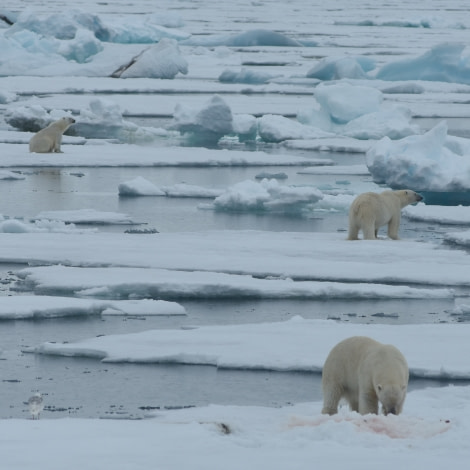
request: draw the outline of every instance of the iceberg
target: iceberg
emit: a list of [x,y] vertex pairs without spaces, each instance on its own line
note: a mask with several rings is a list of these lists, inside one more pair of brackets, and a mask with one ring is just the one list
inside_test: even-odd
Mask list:
[[421,56],[414,58],[401,60],[384,65],[376,74],[376,79],[387,80],[423,80],[470,84],[470,59],[463,54],[466,45],[455,43],[443,43],[436,46]]

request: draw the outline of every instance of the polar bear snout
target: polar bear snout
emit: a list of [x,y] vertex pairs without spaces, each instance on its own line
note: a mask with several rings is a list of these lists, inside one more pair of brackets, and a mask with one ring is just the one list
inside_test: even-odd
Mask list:
[[421,201],[424,199],[423,196],[418,193],[415,192],[410,190],[405,190],[405,194],[407,195],[409,200],[412,201],[414,198],[414,202],[409,202],[412,203],[416,203]]

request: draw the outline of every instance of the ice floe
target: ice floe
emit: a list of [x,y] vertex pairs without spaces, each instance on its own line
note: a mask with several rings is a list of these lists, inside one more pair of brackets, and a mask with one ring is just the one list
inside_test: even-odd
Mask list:
[[[321,371],[327,354],[336,343],[345,338],[357,335],[364,335],[376,338],[380,342],[397,346],[406,357],[412,377],[441,378],[470,378],[470,368],[466,360],[466,353],[469,349],[466,339],[469,333],[470,326],[461,324],[393,325],[362,325],[338,323],[330,320],[307,320],[297,316],[286,322],[222,326],[208,326],[185,330],[153,330],[132,334],[111,335],[87,339],[73,343],[44,343],[32,349],[35,353],[44,354],[93,357],[108,362],[165,362],[213,365],[222,368],[261,369],[303,371]],[[418,336],[424,340],[417,345],[414,339]],[[445,355],[442,348],[438,344],[445,344]]]
[[186,311],[182,306],[174,302],[148,299],[132,300],[98,300],[42,295],[37,296],[22,295],[3,297],[0,307],[0,320],[50,318],[71,316],[102,315],[137,315],[141,316],[160,315],[185,315]]

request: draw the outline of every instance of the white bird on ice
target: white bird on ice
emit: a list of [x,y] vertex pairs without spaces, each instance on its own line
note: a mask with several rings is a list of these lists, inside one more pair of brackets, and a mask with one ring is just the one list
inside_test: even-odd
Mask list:
[[28,401],[29,409],[30,412],[33,420],[35,419],[39,419],[41,411],[44,409],[44,405],[42,395],[39,393],[35,393],[34,395],[30,397]]

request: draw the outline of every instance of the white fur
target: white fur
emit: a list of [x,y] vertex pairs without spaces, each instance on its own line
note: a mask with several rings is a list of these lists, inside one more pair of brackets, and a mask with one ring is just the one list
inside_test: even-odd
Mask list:
[[359,231],[362,230],[364,239],[372,240],[377,238],[378,229],[384,225],[388,225],[388,235],[391,239],[398,240],[398,232],[400,224],[401,214],[401,209],[408,205],[421,201],[423,197],[413,191],[408,190],[386,191],[379,194],[371,192],[364,193],[357,196],[351,205],[349,212],[349,229],[348,240],[357,240]]
[[75,121],[73,118],[68,117],[64,117],[50,124],[45,128],[36,133],[31,139],[29,143],[29,148],[30,152],[41,153],[48,153],[53,152],[62,153],[60,148],[63,134]]
[[344,340],[337,344],[330,352],[325,362],[322,375],[322,384],[324,400],[322,414],[337,414],[339,401],[343,398],[347,400],[352,410],[364,414],[373,413],[378,415],[378,402],[382,404],[382,410],[385,415],[390,413],[398,415],[402,411],[407,389],[409,372],[406,360],[400,351],[392,345],[385,345],[367,337],[355,336]]

